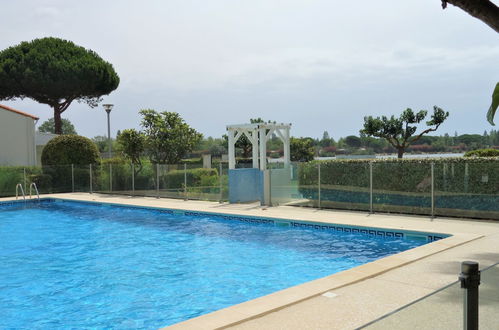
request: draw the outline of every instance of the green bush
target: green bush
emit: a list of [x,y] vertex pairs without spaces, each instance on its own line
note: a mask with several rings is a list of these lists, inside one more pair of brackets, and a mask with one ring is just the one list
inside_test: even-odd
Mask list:
[[19,183],[23,184],[23,190],[24,188],[24,170],[26,173],[26,188],[28,188],[30,183],[30,178],[31,174],[35,174],[40,173],[40,169],[35,167],[9,166],[0,167],[0,197],[7,196],[15,196],[16,186]]
[[[92,164],[97,164],[100,160],[99,152],[96,145],[88,138],[76,135],[61,135],[49,141],[43,150],[41,159],[43,168],[43,173],[53,178],[50,187],[50,192],[68,192],[72,191],[72,173],[71,165],[80,166]],[[79,182],[85,178],[77,177],[75,181]],[[47,191],[46,187],[40,186],[40,190]]]
[[464,157],[499,157],[499,150],[495,149],[477,149],[479,150],[474,150],[466,152],[464,155]]
[[99,153],[96,144],[86,137],[75,135],[61,135],[49,141],[43,150],[41,160],[43,166],[50,165],[85,165],[98,163],[100,159]]

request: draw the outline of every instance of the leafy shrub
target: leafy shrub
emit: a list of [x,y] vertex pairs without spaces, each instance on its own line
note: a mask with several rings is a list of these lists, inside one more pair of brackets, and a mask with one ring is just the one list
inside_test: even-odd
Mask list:
[[[99,163],[100,158],[99,153],[96,145],[88,138],[76,135],[61,135],[49,141],[43,150],[41,159],[43,168],[43,173],[52,177],[51,188],[51,192],[68,192],[72,191],[72,173],[71,164],[79,166]],[[77,177],[75,181],[81,182],[84,178]]]
[[99,153],[96,145],[89,139],[85,137],[76,135],[61,135],[49,141],[42,151],[42,165],[85,165],[98,163],[100,159]]
[[24,174],[26,171],[26,180],[27,188],[29,185],[30,181],[29,179],[31,174],[40,173],[40,169],[35,167],[9,166],[0,167],[0,196],[15,196],[16,185],[19,183],[23,184],[23,190],[24,188]]
[[495,149],[477,149],[479,150],[474,150],[466,152],[464,155],[464,157],[499,157],[499,150]]

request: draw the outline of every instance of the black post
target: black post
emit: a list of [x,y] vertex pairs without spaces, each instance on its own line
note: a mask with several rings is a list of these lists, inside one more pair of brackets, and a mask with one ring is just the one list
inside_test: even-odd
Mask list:
[[459,279],[461,283],[461,288],[465,288],[464,297],[464,325],[463,323],[464,330],[478,330],[479,319],[478,315],[479,303],[479,296],[478,287],[480,284],[480,276],[479,265],[477,262],[469,261],[464,261],[461,265],[461,272],[459,276]]

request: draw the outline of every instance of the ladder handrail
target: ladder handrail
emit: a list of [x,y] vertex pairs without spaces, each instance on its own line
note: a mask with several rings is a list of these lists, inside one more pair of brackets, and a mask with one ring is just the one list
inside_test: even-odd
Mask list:
[[32,182],[30,185],[29,192],[30,200],[32,197],[32,190],[33,186],[37,196],[38,201],[40,199],[39,192],[37,188],[36,183]]
[[26,200],[26,199],[23,187],[21,183],[18,183],[16,186],[16,200],[17,200],[19,195],[18,192],[18,188],[20,188],[22,195],[23,199]]

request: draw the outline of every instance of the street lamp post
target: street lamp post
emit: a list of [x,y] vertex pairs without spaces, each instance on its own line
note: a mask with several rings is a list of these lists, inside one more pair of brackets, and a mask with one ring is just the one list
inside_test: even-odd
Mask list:
[[107,118],[108,136],[108,158],[110,159],[112,156],[112,146],[110,132],[110,113],[114,105],[112,104],[103,104],[103,106],[107,114]]

